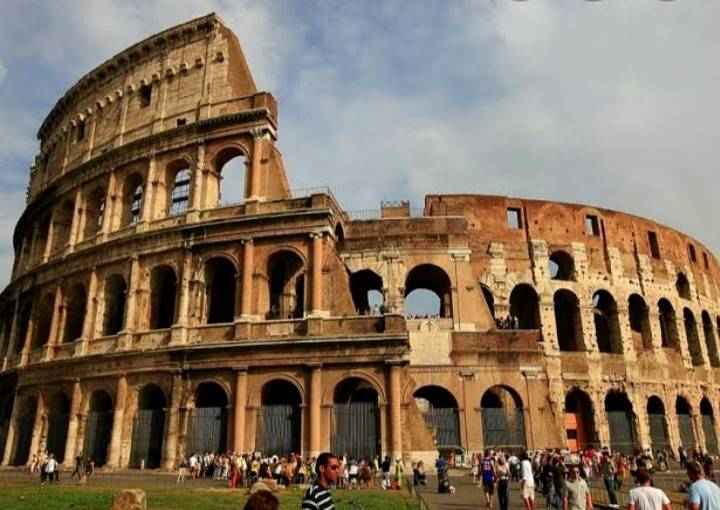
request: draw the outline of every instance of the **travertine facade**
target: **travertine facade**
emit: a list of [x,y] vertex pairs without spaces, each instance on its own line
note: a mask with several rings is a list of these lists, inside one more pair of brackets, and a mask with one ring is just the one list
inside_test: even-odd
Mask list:
[[[530,447],[605,444],[621,449],[699,444],[716,451],[719,430],[713,414],[720,398],[718,261],[702,244],[676,231],[641,218],[588,206],[477,195],[428,195],[422,215],[412,215],[407,203],[385,204],[377,214],[345,212],[327,189],[291,191],[276,147],[277,104],[269,93],[257,91],[237,40],[216,15],[210,15],[161,32],[120,53],[81,79],[55,106],[39,130],[40,152],[31,171],[27,206],[16,227],[13,279],[0,297],[0,459],[3,465],[25,464],[30,452],[46,448],[68,461],[79,451],[109,467],[171,467],[178,456],[195,449],[315,453],[331,448],[359,455],[386,453],[418,458],[453,449],[473,451],[495,444]],[[245,160],[244,200],[229,204],[221,197],[223,169],[235,157]],[[438,317],[406,318],[405,297],[420,288],[439,296]],[[495,329],[494,317],[517,316],[518,330]],[[370,291],[382,293],[383,307],[371,314]]]

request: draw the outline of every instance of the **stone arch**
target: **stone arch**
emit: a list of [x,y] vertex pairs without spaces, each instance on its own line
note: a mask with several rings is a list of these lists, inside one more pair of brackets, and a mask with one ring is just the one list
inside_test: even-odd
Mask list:
[[52,319],[54,311],[55,293],[46,293],[41,299],[36,307],[33,307],[33,317],[34,326],[32,342],[30,347],[33,349],[46,345],[50,338],[51,333]]
[[48,408],[47,425],[48,423],[46,449],[49,453],[53,453],[58,462],[62,462],[65,456],[66,443],[70,417],[70,410],[71,402],[67,395],[62,391],[58,391],[52,397],[49,402]]
[[146,188],[144,176],[137,172],[132,172],[123,180],[122,197],[122,210],[121,225],[124,226],[138,223],[142,218],[144,205]]
[[509,386],[503,385],[496,385],[489,388],[483,393],[480,403],[483,433],[483,443],[486,448],[526,448],[523,402],[518,392]]
[[405,293],[406,313],[415,314],[412,310],[415,306],[410,306],[411,310],[408,310],[408,298],[415,290],[425,290],[430,292],[436,296],[439,301],[437,316],[444,318],[452,318],[452,286],[451,281],[447,273],[441,268],[433,264],[421,264],[414,267],[408,272],[405,282]]
[[613,451],[623,453],[628,456],[633,452],[637,445],[637,434],[633,406],[625,392],[620,390],[611,390],[606,394],[605,401],[605,413],[608,421],[610,437],[610,446]]
[[15,449],[12,464],[18,466],[26,464],[30,456],[30,451],[32,439],[32,433],[35,421],[38,401],[36,395],[29,395],[16,404],[21,406],[15,423],[16,434],[14,444]]
[[262,392],[264,387],[269,383],[273,381],[283,381],[294,387],[300,396],[300,403],[302,404],[306,402],[305,388],[302,382],[295,377],[287,374],[277,373],[269,374],[259,379],[248,394],[248,405],[255,407],[262,405]]
[[414,400],[432,434],[435,443],[440,451],[461,450],[461,442],[458,401],[450,391],[440,386],[434,385],[425,385],[416,389],[413,393]]
[[39,220],[35,229],[35,233],[34,235],[32,259],[35,263],[39,263],[43,261],[50,228],[51,222],[51,214],[46,214]]
[[640,294],[632,293],[628,300],[628,309],[630,326],[634,347],[636,351],[652,349],[652,336],[649,318],[649,308]]
[[165,393],[161,387],[153,383],[146,383],[138,391],[138,403],[133,422],[132,436],[129,466],[133,468],[142,468],[155,469],[161,466],[162,450],[168,400]]
[[623,354],[622,341],[620,330],[617,306],[615,299],[608,291],[602,289],[595,292],[592,299],[595,330],[598,348],[601,353]]
[[342,247],[344,243],[345,239],[345,231],[342,224],[339,222],[335,224],[334,232],[336,244],[338,247]]
[[112,434],[112,425],[114,413],[113,408],[113,400],[110,393],[103,389],[97,389],[91,393],[89,400],[89,411],[86,418],[84,444],[82,450],[86,458],[94,460],[96,466],[101,467],[106,463]]
[[700,366],[704,364],[701,344],[699,339],[696,319],[692,311],[686,306],[683,311],[684,324],[688,348],[693,366]]
[[66,302],[66,311],[65,328],[63,336],[63,342],[71,342],[78,339],[82,336],[87,304],[87,295],[85,286],[81,281],[71,285]]
[[718,355],[718,351],[716,338],[713,324],[709,313],[704,309],[701,315],[704,334],[709,360],[712,367],[720,367],[720,359]]
[[248,170],[248,165],[251,161],[250,157],[250,153],[242,144],[226,144],[217,151],[212,159],[212,164],[218,180],[217,191],[217,199],[218,205],[225,205],[243,202],[246,197],[248,197],[250,172]]
[[333,408],[331,423],[332,430],[331,437],[331,449],[354,458],[374,458],[381,450],[381,435],[379,405],[380,395],[374,383],[365,378],[352,376],[343,378],[333,387]]
[[550,278],[554,280],[567,281],[575,281],[575,269],[574,260],[571,254],[563,250],[557,250],[550,253],[548,266]]
[[20,296],[20,302],[18,322],[16,337],[14,338],[15,346],[14,353],[20,353],[24,348],[27,340],[29,325],[33,311],[32,299],[27,295]]
[[197,384],[194,393],[194,404],[189,421],[186,442],[186,451],[190,454],[198,452],[225,452],[228,438],[228,415],[229,393],[223,385],[213,381],[204,381]]
[[510,294],[510,315],[518,318],[519,329],[527,329],[529,330],[540,329],[540,321],[539,298],[538,294],[532,286],[528,284],[519,284],[515,286]]
[[350,288],[353,301],[358,315],[365,315],[370,314],[372,310],[371,297],[371,293],[380,293],[381,298],[383,294],[383,281],[381,276],[375,272],[369,269],[363,269],[358,271],[350,273]]
[[85,222],[84,225],[83,239],[89,239],[98,233],[102,228],[106,212],[106,189],[102,186],[98,185],[90,189],[85,198],[84,203]]
[[331,384],[328,385],[324,391],[322,401],[324,406],[332,406],[335,402],[335,390],[342,382],[348,379],[359,379],[371,387],[377,392],[378,398],[378,404],[381,406],[387,404],[387,400],[384,388],[383,382],[378,380],[375,376],[364,371],[358,370],[350,370],[349,372],[338,378]]
[[179,278],[176,269],[170,265],[166,264],[161,264],[152,268],[150,276],[150,285],[151,289],[150,296],[151,302],[150,325],[150,329],[163,329],[171,327],[175,323],[177,312],[177,299]]
[[268,319],[287,319],[303,317],[305,311],[306,297],[306,282],[305,274],[307,266],[303,257],[299,256],[296,250],[279,249],[272,252],[266,259],[266,268],[268,291],[268,301],[266,314]]
[[592,446],[598,447],[598,436],[594,416],[592,400],[588,393],[579,388],[573,388],[566,394],[564,408],[565,415],[564,424],[566,440],[566,444],[571,451],[575,451],[584,450]]
[[702,426],[705,438],[705,444],[707,453],[711,455],[718,455],[718,440],[715,431],[715,421],[713,407],[707,397],[703,397],[700,403],[700,411],[702,423]]
[[165,203],[163,208],[168,216],[173,216],[183,214],[187,211],[192,191],[193,167],[193,163],[192,158],[186,156],[173,160],[166,166],[164,178],[165,190]]
[[683,299],[687,300],[691,300],[691,293],[689,281],[687,277],[683,272],[679,272],[676,279],[675,286],[678,296]]
[[689,450],[695,446],[696,440],[692,420],[692,408],[688,400],[683,395],[677,395],[675,403],[675,409],[679,432],[681,443],[686,450]]
[[58,204],[53,210],[52,219],[53,234],[52,239],[51,253],[55,253],[63,251],[69,243],[72,223],[75,212],[75,205],[73,200],[67,199]]
[[267,456],[271,455],[288,456],[293,453],[299,452],[301,448],[301,432],[302,424],[301,409],[303,398],[300,387],[292,379],[281,377],[273,377],[266,381],[260,389],[260,405],[257,413],[256,438],[255,451],[259,451]]
[[127,292],[127,286],[125,278],[121,275],[116,273],[110,276],[105,280],[104,289],[104,305],[103,330],[103,335],[113,335],[119,333],[124,327]]
[[680,345],[675,311],[670,301],[665,298],[661,298],[658,302],[659,319],[660,323],[662,347],[679,348]]
[[222,323],[229,323],[234,321],[236,304],[237,267],[233,261],[227,257],[221,256],[215,256],[206,260],[205,264],[206,300],[206,320],[207,324]]
[[558,343],[560,351],[581,351],[585,350],[579,300],[573,292],[567,289],[559,289],[554,294],[553,299]]
[[660,397],[656,395],[650,395],[647,401],[647,411],[652,447],[655,452],[665,449],[669,451],[671,450],[666,412],[664,403]]

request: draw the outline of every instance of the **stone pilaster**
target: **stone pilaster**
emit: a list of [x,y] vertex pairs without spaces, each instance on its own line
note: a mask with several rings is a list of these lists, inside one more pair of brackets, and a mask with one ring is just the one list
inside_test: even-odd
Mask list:
[[125,375],[121,375],[118,379],[113,417],[112,430],[107,463],[107,467],[116,468],[122,464],[120,459],[122,439],[122,425],[124,420],[126,397],[127,399],[127,380]]
[[246,414],[247,392],[247,369],[238,369],[236,375],[234,397],[233,435],[233,448],[235,452],[241,452],[245,451],[245,436]]

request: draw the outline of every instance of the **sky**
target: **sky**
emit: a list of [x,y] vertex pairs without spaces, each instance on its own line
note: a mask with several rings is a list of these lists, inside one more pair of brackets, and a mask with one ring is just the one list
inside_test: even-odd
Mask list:
[[292,188],[328,185],[346,210],[377,209],[381,200],[411,199],[412,207],[422,208],[424,194],[444,192],[495,194],[585,203],[646,216],[695,237],[720,256],[720,207],[716,152],[720,139],[720,66],[716,65],[720,41],[720,2],[639,0],[474,0],[375,1],[245,0],[70,1],[0,0],[0,211],[0,288],[8,283],[13,260],[12,231],[24,207],[30,166],[38,150],[37,129],[56,101],[85,73],[130,45],[164,28],[216,11],[239,38],[259,89],[271,91],[279,102],[279,143]]

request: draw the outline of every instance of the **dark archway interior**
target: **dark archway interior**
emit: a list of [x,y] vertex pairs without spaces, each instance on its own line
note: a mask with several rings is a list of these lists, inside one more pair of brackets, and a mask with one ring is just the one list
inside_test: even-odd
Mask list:
[[413,310],[414,306],[408,306],[408,298],[414,291],[422,289],[430,292],[436,295],[439,300],[438,311],[429,315],[436,315],[443,318],[448,318],[452,317],[451,281],[447,274],[440,268],[431,264],[422,264],[414,268],[408,273],[405,284],[406,314],[413,315],[424,315],[421,309]]
[[557,280],[568,281],[574,280],[575,272],[573,257],[569,253],[559,250],[552,253],[549,258],[549,271],[551,279]]
[[221,386],[215,383],[209,382],[199,384],[196,391],[195,408],[212,407],[226,407],[228,404],[228,399],[227,395]]
[[234,265],[228,260],[224,258],[215,258],[208,261],[206,268],[206,279],[208,302],[207,322],[210,324],[219,323],[226,323],[233,322],[235,314],[236,282],[236,273]]
[[607,394],[605,401],[605,412],[617,412],[621,411],[626,412],[632,412],[632,405],[629,400],[627,396],[624,392],[618,391],[612,391]]
[[662,347],[677,348],[679,347],[679,338],[677,328],[676,318],[674,309],[668,300],[663,298],[658,303],[660,327],[661,327]]
[[368,315],[371,311],[371,305],[369,295],[370,291],[376,291],[382,293],[383,287],[383,282],[381,277],[376,273],[370,270],[364,269],[350,274],[350,286],[352,298],[358,315]]
[[19,322],[17,330],[17,335],[15,339],[15,352],[18,353],[22,351],[25,345],[30,320],[32,313],[32,302],[28,296],[21,297],[21,302],[19,316]]
[[115,274],[108,278],[105,284],[105,308],[103,332],[104,335],[112,335],[116,334],[122,330],[124,325],[125,308],[127,293],[127,286],[124,278],[120,275]]
[[334,394],[334,403],[341,404],[362,402],[371,403],[378,403],[378,393],[370,383],[363,379],[354,377],[345,380],[337,385]]
[[688,347],[691,356],[692,364],[695,366],[699,366],[704,364],[696,320],[692,311],[688,308],[684,308],[683,314],[684,316],[684,323]]
[[138,409],[147,410],[159,410],[167,407],[167,400],[164,393],[161,388],[153,384],[148,384],[143,387],[140,392],[138,398]]
[[481,289],[484,297],[489,309],[491,315],[494,320],[496,318],[495,307],[494,297],[491,290],[485,285],[481,285]]
[[79,339],[82,335],[87,303],[87,297],[84,285],[81,283],[76,283],[71,289],[68,296],[66,308],[66,317],[65,330],[63,340],[65,342],[70,342]]
[[55,295],[51,293],[44,296],[37,307],[35,308],[34,325],[34,333],[31,348],[35,348],[46,345],[49,339],[54,308]]
[[53,238],[51,250],[53,252],[58,252],[64,250],[68,244],[72,222],[74,214],[74,202],[70,201],[65,201],[55,209],[53,216]]
[[712,406],[710,402],[707,398],[703,398],[701,401],[700,405],[700,409],[701,415],[706,416],[713,416],[714,414]]
[[689,300],[691,299],[691,294],[689,282],[685,274],[681,272],[682,273],[678,273],[676,283],[676,290],[679,296],[684,299]]
[[[568,445],[574,450],[582,449],[597,442],[597,436],[593,413],[593,404],[588,394],[581,390],[576,388],[571,391],[566,395],[565,402],[566,426],[566,437]],[[570,421],[567,419],[570,414]]]
[[101,186],[93,190],[86,199],[85,208],[86,219],[85,224],[84,239],[89,239],[101,230],[104,219],[105,209],[105,191]]
[[712,367],[720,367],[720,360],[718,356],[718,352],[714,327],[710,316],[707,311],[703,311],[702,316],[703,330],[706,343],[709,360]]
[[539,329],[540,325],[539,297],[533,288],[526,284],[520,284],[515,287],[510,295],[510,315],[519,319],[519,328],[527,330]]
[[647,414],[665,415],[665,407],[662,401],[659,397],[655,396],[651,396],[648,400],[647,407]]
[[652,337],[649,319],[649,310],[643,298],[637,294],[632,294],[629,299],[628,303],[629,307],[629,316],[634,346],[637,351],[644,349],[652,349]]
[[92,412],[108,412],[113,410],[112,401],[111,397],[107,392],[102,390],[99,390],[94,392],[91,396],[90,402],[90,406],[89,410]]
[[137,223],[141,217],[144,200],[145,187],[143,177],[136,172],[126,178],[124,185],[123,204],[123,225],[128,225]]
[[261,404],[270,406],[273,405],[288,405],[299,406],[302,402],[301,396],[296,386],[287,380],[277,379],[268,382],[263,386],[261,394]]
[[691,415],[691,406],[685,398],[681,397],[677,397],[676,402],[676,414]]
[[597,344],[600,352],[605,353],[622,354],[622,344],[616,304],[615,299],[606,291],[602,290],[596,292],[593,297],[593,316],[594,320]]
[[581,318],[578,298],[570,290],[562,289],[555,292],[553,299],[558,343],[561,351],[580,351],[584,350]]
[[493,386],[484,393],[481,399],[481,408],[497,408],[512,409],[516,408],[521,409],[523,407],[521,398],[515,391],[503,386]]
[[446,389],[438,386],[431,385],[422,387],[415,391],[413,395],[416,401],[424,400],[430,408],[457,408],[458,406],[457,402],[453,395]]
[[303,317],[305,309],[305,286],[304,265],[302,259],[296,254],[290,251],[285,250],[274,253],[269,259],[267,273],[269,277],[270,300],[268,319],[290,319]]
[[163,265],[153,269],[151,276],[151,329],[162,329],[171,327],[175,320],[177,285],[177,277],[173,268],[169,266]]

